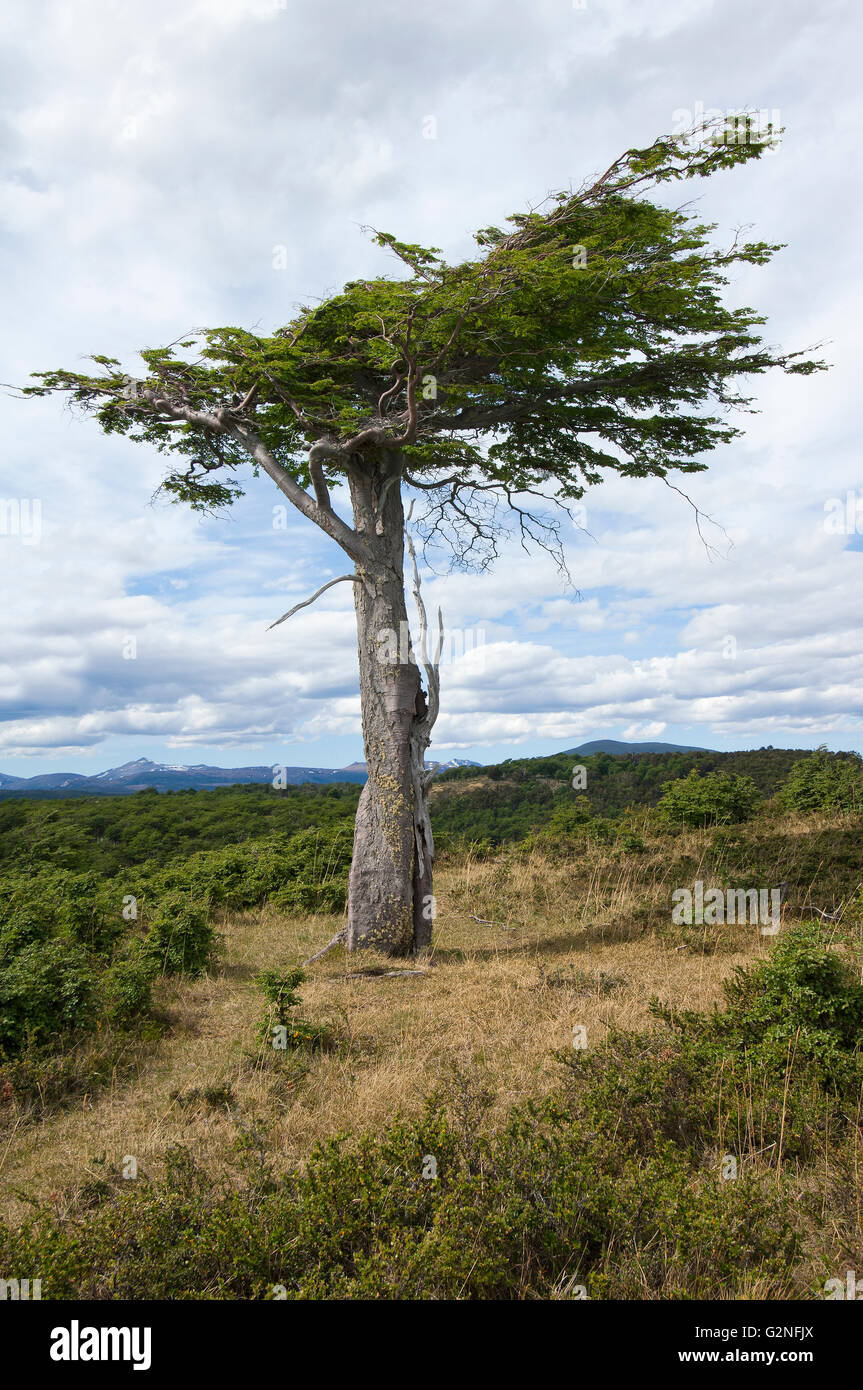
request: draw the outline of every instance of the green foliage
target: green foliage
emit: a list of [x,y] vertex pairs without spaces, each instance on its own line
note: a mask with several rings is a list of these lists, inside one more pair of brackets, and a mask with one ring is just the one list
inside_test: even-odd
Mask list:
[[536,851],[553,858],[568,857],[588,844],[609,844],[615,837],[615,824],[602,816],[592,816],[589,803],[585,797],[579,796],[575,803],[560,798],[555,804],[547,821],[542,828],[526,835],[523,842],[525,851]]
[[287,911],[340,911],[345,905],[353,836],[351,824],[343,822],[301,831],[291,837],[250,840],[246,843],[211,851],[200,851],[184,859],[168,862],[164,867],[152,862],[143,864],[130,878],[144,897],[185,894],[209,911],[219,907],[237,911],[270,902]]
[[292,837],[285,851],[283,863],[286,883],[274,896],[274,903],[284,910],[335,912],[342,911],[346,907],[348,876],[352,857],[353,829],[345,825],[336,825],[323,830],[305,830]]
[[297,990],[306,977],[302,968],[263,971],[255,981],[264,994],[268,1005],[267,1014],[259,1029],[259,1039],[280,1050],[321,1049],[332,1045],[332,1032],[328,1025],[312,1023],[299,1017],[295,1011],[301,1003]]
[[695,1018],[684,1014],[673,1022],[726,1056],[733,1050],[745,1051],[758,1070],[783,1074],[789,1065],[811,1066],[822,1085],[851,1094],[863,1079],[863,989],[845,959],[825,943],[823,930],[817,923],[803,922],[781,932],[767,960],[747,971],[738,966],[731,979],[724,984],[726,1010]]
[[110,876],[151,860],[163,865],[205,850],[215,850],[253,840],[285,838],[309,827],[322,830],[338,824],[351,827],[360,790],[356,784],[303,785],[277,790],[265,783],[208,790],[104,796],[68,796],[65,790],[21,796],[0,792],[0,872],[14,869],[30,873],[43,867]]
[[206,906],[198,906],[180,894],[174,894],[163,899],[151,917],[146,946],[164,974],[184,973],[193,976],[203,973],[213,950],[214,934]]
[[42,941],[53,935],[63,936],[96,951],[108,951],[122,930],[123,923],[116,903],[112,903],[110,889],[100,877],[92,873],[78,874],[41,867],[37,872],[11,875],[0,880],[0,960],[28,941]]
[[660,815],[669,823],[704,827],[709,825],[743,821],[751,816],[759,799],[758,789],[749,777],[722,772],[708,773],[702,777],[694,768],[687,777],[666,783],[659,804]]
[[[7,1059],[16,1059],[19,1090],[57,1091],[64,1068],[61,1058],[99,1028],[147,1030],[153,984],[158,975],[199,974],[207,967],[214,948],[214,915],[220,910],[240,911],[272,901],[287,911],[339,911],[345,906],[356,787],[293,788],[283,797],[262,786],[201,794],[104,798],[74,803],[16,802],[0,806],[8,832],[0,857],[0,1046]],[[291,1045],[320,1046],[328,1031],[300,1021],[291,1031]],[[169,837],[169,852],[141,861],[139,855]],[[51,1048],[56,1053],[50,1077],[44,1071]],[[240,843],[244,825],[256,836]],[[116,863],[123,853],[130,855],[127,867]],[[282,826],[294,828],[295,833],[272,833]],[[72,1080],[78,1075],[73,1065],[65,1069]],[[320,824],[307,826],[317,814]]]
[[[477,477],[501,494],[549,486],[561,500],[578,498],[609,469],[634,478],[703,470],[702,454],[737,435],[725,408],[747,404],[738,382],[774,367],[808,375],[823,364],[764,348],[758,331],[764,319],[749,308],[727,309],[721,299],[730,271],[739,264],[764,265],[779,246],[738,240],[727,250],[711,246],[712,226],[698,221],[689,208],[658,206],[644,195],[665,183],[713,174],[761,155],[763,141],[731,139],[720,123],[699,133],[664,136],[645,149],[629,149],[594,183],[552,195],[541,209],[508,217],[508,231],[492,225],[477,233],[478,257],[448,266],[437,252],[377,230],[373,239],[392,253],[404,278],[359,279],[266,337],[232,326],[199,332],[181,344],[141,351],[144,372],[133,384],[112,355],[96,354],[90,373],[60,369],[36,374],[27,394],[63,393],[98,419],[103,429],[156,447],[171,459],[164,487],[173,498],[205,511],[230,504],[243,490],[239,465],[260,467],[262,448],[284,473],[285,490],[310,486],[309,445],[319,444],[324,480],[334,481],[358,453],[399,447],[407,460],[406,480],[439,477],[442,468],[466,490]],[[481,525],[456,555],[483,564],[495,551]],[[465,507],[458,491],[451,496],[456,533]],[[494,434],[487,452],[475,440],[482,430]],[[433,376],[435,392],[422,389]]]
[[857,754],[831,754],[823,744],[818,749],[807,757],[794,763],[782,794],[782,803],[790,809],[801,811],[829,810],[860,811],[863,807],[863,760]]
[[672,1031],[641,1034],[612,1030],[598,1050],[559,1054],[572,1076],[570,1102],[590,1129],[617,1134],[628,1151],[649,1162],[664,1143],[696,1163],[716,1167],[722,1154],[732,1154],[742,1174],[791,1158],[800,1166],[822,1162],[826,1135],[834,1152],[846,1138],[854,1144],[857,1112],[863,1095],[863,992],[849,966],[819,938],[818,926],[803,924],[778,937],[767,960],[747,971],[739,970],[726,987],[726,1007],[708,1012],[676,1011],[653,1000],[652,1011]]
[[825,943],[819,924],[801,923],[780,933],[767,960],[747,970],[738,968],[724,987],[726,1008],[708,1013],[673,1010],[654,1000],[651,1011],[675,1031],[674,1045],[668,1049],[668,1068],[675,1081],[664,1089],[662,1128],[694,1146],[717,1128],[723,1106],[729,1127],[738,1126],[737,1152],[743,1135],[743,1150],[782,1144],[784,1152],[808,1161],[826,1130],[839,1139],[848,1129],[863,1088],[863,991],[847,961]]
[[134,1186],[111,1174],[89,1198],[85,1222],[62,1222],[47,1211],[16,1231],[0,1226],[0,1256],[7,1267],[43,1268],[45,1292],[53,1298],[272,1298],[280,1288],[292,1299],[501,1299],[579,1296],[578,1284],[593,1298],[707,1298],[740,1295],[753,1276],[783,1289],[798,1242],[786,1193],[750,1174],[723,1185],[671,1140],[633,1142],[593,1096],[589,1113],[566,1094],[515,1111],[499,1130],[488,1127],[485,1088],[451,1082],[430,1098],[424,1114],[353,1141],[334,1139],[315,1150],[302,1169],[277,1178],[260,1158],[246,1157],[234,1175],[211,1173],[180,1148],[167,1152],[162,1181],[140,1178]]
[[127,1026],[135,1020],[146,1017],[150,1010],[152,985],[158,969],[158,964],[148,947],[149,943],[133,938],[102,972],[98,981],[98,993],[100,1004],[100,1015],[115,1025]]
[[5,895],[6,900],[3,906],[3,917],[0,923],[0,966],[28,945],[45,941],[50,934],[51,927],[46,915],[36,902],[24,900],[14,891]]
[[0,1052],[12,1057],[29,1045],[40,1045],[68,1034],[74,1029],[86,1029],[91,1023],[95,1010],[95,975],[90,958],[83,947],[62,939],[27,943],[0,971]]
[[[563,835],[586,835],[589,816],[619,820],[629,809],[656,806],[669,779],[681,779],[694,770],[703,775],[715,772],[750,778],[764,797],[772,796],[783,784],[800,751],[764,748],[734,753],[592,755],[584,757],[564,753],[542,758],[510,760],[481,768],[457,768],[443,774],[433,783],[432,818],[435,835],[442,847],[461,842],[500,844],[510,840],[520,840],[555,823]],[[587,771],[587,785],[583,792],[572,788],[573,767],[577,760]]]
[[289,1010],[299,1005],[300,997],[296,990],[306,977],[301,967],[287,970],[270,970],[262,972],[257,978],[257,982],[274,1013],[277,1021],[284,1022]]

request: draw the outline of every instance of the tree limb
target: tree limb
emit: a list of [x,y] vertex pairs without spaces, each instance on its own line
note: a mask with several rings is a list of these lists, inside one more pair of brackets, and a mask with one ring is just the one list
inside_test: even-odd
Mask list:
[[[414,546],[410,534],[406,529],[405,537],[413,568],[414,584],[413,590],[420,621],[420,654],[425,672],[428,689],[428,702],[414,720],[411,732],[411,769],[414,797],[414,831],[419,877],[423,877],[426,871],[425,854],[433,862],[435,851],[428,802],[428,788],[435,772],[425,770],[425,753],[431,740],[431,731],[439,713],[440,693],[439,661],[443,643],[443,622],[440,608],[438,609],[439,639],[435,654],[430,660],[427,645],[427,614],[421,594],[421,585]],[[413,503],[407,517],[411,517]]]
[[307,966],[321,958],[325,954],[339,944],[343,944],[346,940],[346,930],[343,928],[334,936],[326,946],[303,962],[303,967]]
[[304,490],[276,460],[257,435],[245,425],[224,416],[222,422],[223,428],[237,440],[297,508],[309,519],[313,521],[344,549],[351,558],[360,563],[367,562],[370,558],[367,548],[361,537],[329,508],[324,508]]
[[328,512],[332,512],[331,499],[319,457],[315,455],[314,446],[308,455],[309,471],[318,504],[321,509]]
[[327,590],[338,583],[347,581],[356,582],[361,582],[361,577],[353,573],[334,578],[322,586],[309,598],[294,606],[274,623],[269,625],[267,631],[279,625],[303,608],[310,605]]

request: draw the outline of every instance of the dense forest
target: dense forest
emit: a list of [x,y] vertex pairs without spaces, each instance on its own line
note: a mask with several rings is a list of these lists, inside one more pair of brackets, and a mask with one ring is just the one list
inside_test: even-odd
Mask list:
[[190,854],[277,834],[290,835],[308,827],[324,828],[337,823],[352,823],[360,788],[350,784],[289,786],[277,792],[268,784],[251,784],[200,791],[158,792],[152,789],[129,795],[81,797],[60,800],[11,796],[0,803],[0,873],[12,867],[30,870],[39,866],[112,875],[123,868],[154,860],[164,861],[183,858]]
[[[350,784],[317,785],[309,783],[277,790],[268,784],[238,785],[204,791],[142,791],[130,796],[54,796],[48,793],[7,794],[0,799],[0,873],[13,868],[30,871],[40,866],[110,875],[150,860],[166,861],[251,840],[352,823],[360,788]],[[443,773],[433,782],[432,815],[434,831],[441,845],[464,841],[493,844],[522,839],[545,828],[567,828],[574,808],[588,807],[591,815],[615,819],[631,809],[658,805],[665,784],[694,772],[702,776],[716,772],[749,778],[762,796],[771,797],[785,783],[793,766],[814,756],[809,750],[768,749],[723,753],[610,755],[602,753],[584,757],[585,789],[573,788],[574,757],[570,754],[512,760],[491,766],[456,768]],[[859,760],[853,752],[830,755],[855,765]]]

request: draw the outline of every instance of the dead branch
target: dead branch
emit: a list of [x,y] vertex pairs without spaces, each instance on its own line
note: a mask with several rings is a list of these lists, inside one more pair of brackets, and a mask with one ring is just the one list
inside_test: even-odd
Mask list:
[[343,928],[334,936],[328,944],[319,951],[301,963],[305,967],[316,961],[336,946],[340,944],[344,944],[346,940],[346,929]]
[[[425,713],[414,720],[411,735],[411,764],[414,798],[414,827],[418,869],[421,879],[425,873],[425,854],[431,863],[434,858],[434,842],[428,803],[428,788],[435,772],[425,770],[425,754],[431,739],[431,731],[439,713],[440,697],[439,663],[444,638],[442,614],[438,608],[439,639],[433,658],[429,657],[427,642],[427,615],[421,592],[421,585],[415,551],[410,533],[406,531],[405,537],[412,564],[414,581],[413,590],[420,622],[419,640],[420,654],[426,676],[428,697]],[[407,519],[412,515],[412,502]]]
[[309,598],[297,604],[268,627],[267,631],[281,624],[301,609],[311,604],[327,590],[338,583],[347,581],[360,582],[360,576],[354,573],[336,577],[322,586]]
[[502,927],[506,930],[516,930],[514,928],[505,923],[487,919],[483,919],[473,914],[466,914],[469,920],[472,920],[483,925],[490,925]]
[[425,970],[406,969],[397,971],[375,971],[371,970],[349,973],[344,977],[347,979],[373,979],[392,978],[402,976],[410,976],[425,975],[429,972]]

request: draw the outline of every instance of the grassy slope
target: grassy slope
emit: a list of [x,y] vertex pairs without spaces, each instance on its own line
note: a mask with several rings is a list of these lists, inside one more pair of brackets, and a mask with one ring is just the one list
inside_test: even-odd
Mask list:
[[[693,933],[669,927],[671,889],[702,875],[706,883],[738,880],[720,871],[727,852],[719,831],[654,837],[645,853],[626,855],[606,846],[588,845],[574,858],[553,861],[537,851],[444,859],[437,879],[438,911],[435,954],[424,975],[387,978],[370,972],[384,964],[368,957],[349,961],[340,949],[313,965],[302,991],[304,1017],[332,1023],[343,1045],[331,1054],[275,1056],[255,1040],[263,1002],[253,980],[260,969],[301,960],[334,934],[339,920],[321,916],[286,918],[269,907],[221,921],[224,947],[219,964],[202,980],[164,983],[160,1004],[169,1028],[142,1057],[138,1078],[97,1092],[35,1124],[7,1110],[6,1140],[0,1147],[0,1215],[17,1220],[33,1197],[51,1197],[62,1209],[65,1189],[103,1156],[111,1168],[133,1153],[143,1171],[170,1143],[183,1142],[213,1161],[251,1127],[259,1133],[277,1166],[286,1168],[307,1155],[315,1142],[337,1133],[378,1128],[401,1111],[415,1112],[451,1064],[480,1063],[497,1093],[492,1119],[530,1097],[546,1094],[560,1081],[552,1050],[571,1046],[574,1024],[586,1025],[591,1046],[600,1043],[609,1026],[648,1027],[647,1001],[655,994],[679,1008],[709,1008],[735,965],[762,958],[770,946],[753,926]],[[795,817],[746,833],[747,856],[765,871],[794,880],[801,910],[814,899],[807,878],[814,864],[824,872],[825,844],[843,844],[849,828],[843,817]],[[846,865],[842,852],[829,870],[835,882],[815,891],[814,900],[829,907],[860,864]]]
[[[300,1297],[570,1297],[573,1281],[588,1277],[592,1297],[814,1297],[826,1278],[863,1265],[863,1161],[858,1036],[837,1044],[837,1019],[800,1036],[798,1005],[824,978],[824,949],[791,1007],[791,1026],[771,1060],[769,1035],[794,987],[793,971],[781,977],[777,997],[756,999],[744,1047],[728,1032],[714,1044],[659,1027],[648,1006],[656,995],[678,1014],[720,1005],[736,967],[768,962],[795,922],[856,902],[823,942],[863,983],[863,858],[859,814],[784,814],[769,802],[750,823],[703,830],[665,829],[650,809],[672,768],[666,758],[591,761],[591,809],[583,817],[566,758],[451,774],[433,786],[433,812],[439,844],[435,949],[419,973],[388,974],[394,963],[332,951],[311,966],[301,990],[303,1019],[332,1029],[332,1050],[277,1053],[260,1038],[265,1005],[255,977],[263,970],[293,967],[332,937],[342,919],[263,908],[216,917],[222,949],[203,978],[161,977],[156,985],[156,1024],[75,1035],[74,1084],[61,1098],[28,1099],[0,1079],[0,1223],[0,1263],[44,1272],[46,1296],[116,1297],[261,1296],[280,1278]],[[267,836],[348,823],[357,789],[249,789],[108,803],[2,804],[2,856],[30,874],[47,865],[124,877],[128,865],[242,843],[257,874]],[[763,937],[756,926],[689,928],[671,924],[671,894],[697,880],[723,889],[787,885],[780,938]],[[760,749],[733,766],[772,794],[796,755]],[[441,1154],[442,1177],[434,1189],[419,1176],[428,1149]],[[740,1155],[740,1182],[719,1181],[720,1158]],[[427,1097],[446,1096],[444,1128],[427,1120]],[[807,1050],[814,1036],[830,1077],[825,1087]],[[177,1144],[202,1167],[196,1175],[171,1158]],[[119,1177],[127,1154],[137,1158],[140,1183]],[[345,1159],[319,1147],[347,1135]],[[25,1223],[35,1210],[42,1222],[31,1246]],[[588,1054],[572,1049],[577,1027],[586,1029]]]

